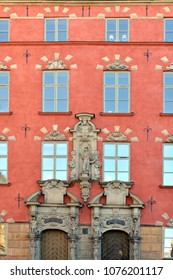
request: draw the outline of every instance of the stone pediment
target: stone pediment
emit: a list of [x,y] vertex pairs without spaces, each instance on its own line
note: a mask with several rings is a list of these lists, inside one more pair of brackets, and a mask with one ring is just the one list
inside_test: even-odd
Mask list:
[[44,194],[45,198],[45,203],[64,203],[64,196],[66,193],[66,187],[67,187],[62,181],[58,180],[48,180],[46,181],[40,181],[38,182],[42,188],[42,194]]
[[67,69],[67,66],[62,60],[56,59],[54,60],[49,61],[46,67],[46,69],[52,70],[56,69],[54,70],[59,69]]
[[112,181],[105,185],[104,189],[104,193],[106,197],[106,204],[126,205],[126,198],[129,194],[129,190],[130,186],[127,186],[124,182],[118,181]]
[[128,141],[127,137],[122,133],[118,132],[114,132],[110,134],[106,137],[107,142],[108,141],[114,141],[119,142],[117,141],[121,142],[124,141]]
[[126,65],[122,62],[118,60],[114,61],[114,62],[107,65],[106,68],[108,70],[114,70],[112,71],[116,70],[120,70],[123,71],[124,70],[128,70],[129,68],[130,67]]
[[64,134],[62,134],[56,130],[53,131],[49,134],[45,136],[44,140],[47,141],[59,141],[67,139],[66,138]]

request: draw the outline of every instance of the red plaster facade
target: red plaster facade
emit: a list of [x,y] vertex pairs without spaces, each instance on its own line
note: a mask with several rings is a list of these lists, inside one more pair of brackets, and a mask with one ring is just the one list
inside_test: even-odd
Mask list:
[[[95,117],[92,121],[98,129],[107,128],[110,132],[114,132],[114,126],[119,126],[122,133],[129,127],[132,131],[127,137],[130,142],[130,178],[134,184],[131,189],[131,193],[135,194],[144,202],[145,206],[141,211],[141,226],[155,226],[159,220],[163,229],[173,216],[172,200],[173,194],[173,185],[168,187],[162,187],[162,145],[167,137],[161,132],[166,129],[169,135],[173,134],[173,115],[160,115],[163,111],[163,73],[173,60],[172,43],[164,43],[164,18],[173,18],[173,5],[155,1],[148,5],[148,16],[146,16],[146,2],[132,4],[130,0],[126,5],[122,0],[120,4],[112,3],[84,5],[84,16],[82,17],[82,4],[70,5],[55,3],[49,4],[31,3],[28,7],[28,18],[26,14],[26,3],[9,2],[0,5],[0,19],[6,18],[10,19],[10,37],[9,42],[0,42],[0,61],[5,64],[10,72],[10,87],[9,110],[12,114],[0,113],[0,133],[6,128],[11,129],[5,137],[14,136],[16,140],[8,140],[8,181],[10,185],[0,184],[0,211],[5,209],[8,213],[3,217],[5,223],[11,218],[17,223],[30,223],[29,210],[24,202],[30,194],[40,189],[37,181],[41,179],[41,141],[36,141],[35,136],[44,137],[40,129],[45,127],[50,134],[53,125],[58,124],[58,131],[62,133],[66,127],[73,128],[78,121],[74,115],[83,112],[94,113]],[[42,59],[45,55],[48,60],[53,60],[56,53],[59,53],[59,58],[67,65],[70,74],[69,91],[69,113],[53,114],[39,114],[42,110],[42,73],[46,68],[47,62]],[[120,61],[129,66],[130,74],[130,111],[135,114],[101,114],[103,110],[103,72],[106,66],[115,60],[115,55],[120,55]],[[69,29],[67,42],[44,42],[44,18],[63,17],[68,18]],[[125,18],[130,20],[129,42],[105,42],[105,18]],[[86,225],[91,224],[91,210],[86,203],[79,210],[79,224]],[[72,193],[82,202],[80,183],[76,182],[67,189]],[[98,182],[93,182],[90,191],[89,201],[103,190]],[[101,131],[98,135],[103,141],[98,141],[99,158],[102,162],[103,144],[107,135]],[[69,151],[68,160],[71,160],[71,152],[73,148],[73,142],[69,140]],[[23,128],[26,123],[29,128],[25,137]],[[19,193],[22,198],[18,209],[17,197]],[[148,61],[145,55],[147,48],[151,54]],[[72,136],[72,132],[65,132],[68,141]],[[144,130],[148,125],[151,129],[148,136]],[[154,205],[149,204],[151,197],[156,201]],[[25,54],[28,49],[29,55],[27,64]],[[137,136],[137,142],[129,140]],[[68,179],[72,170],[68,167]],[[163,141],[155,141],[158,136]],[[9,7],[8,11],[4,12],[5,7]],[[161,59],[166,56],[166,63]],[[162,216],[167,213],[167,220]],[[88,16],[88,10],[90,6],[90,16]],[[98,65],[104,66],[98,70]],[[54,10],[58,5],[59,11]],[[108,61],[103,60],[108,56]],[[9,61],[5,57],[11,57]],[[72,57],[68,60],[68,55]],[[163,257],[162,252],[159,257]],[[169,7],[169,11],[165,7]]]

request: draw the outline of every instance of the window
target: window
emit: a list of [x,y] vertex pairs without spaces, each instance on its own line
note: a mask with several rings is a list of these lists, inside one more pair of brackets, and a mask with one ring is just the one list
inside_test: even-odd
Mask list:
[[104,112],[129,113],[129,101],[130,81],[130,73],[128,72],[104,72]]
[[7,171],[7,163],[8,147],[7,142],[0,142],[0,183],[6,183],[7,181],[8,176]]
[[106,22],[106,41],[111,41],[124,42],[129,41],[129,20],[127,19],[107,19]]
[[46,112],[67,112],[68,110],[68,96],[69,88],[68,90],[69,80],[69,72],[67,71],[44,71],[43,74],[43,111]]
[[169,186],[173,186],[173,145],[171,144],[163,144],[163,185]]
[[0,112],[8,112],[9,110],[9,72],[4,71],[0,71]]
[[1,19],[0,22],[0,42],[4,42],[9,41],[9,20],[3,19]]
[[103,176],[103,180],[106,181],[118,180],[127,182],[128,180],[129,182],[129,162],[130,148],[128,143],[104,143],[104,149]]
[[172,250],[173,246],[173,228],[164,228],[164,244],[163,253],[163,257],[168,258],[173,257],[173,248]]
[[173,73],[169,73],[171,72],[168,73],[164,73],[164,107],[163,109],[164,113],[173,113]]
[[42,145],[42,180],[56,179],[63,180],[67,180],[67,143],[65,142],[44,142]]
[[64,18],[60,18],[62,19],[46,19],[45,22],[45,41],[67,41],[68,39],[68,20]]
[[164,24],[165,22],[165,27],[164,38],[165,42],[173,42],[173,19],[165,19]]

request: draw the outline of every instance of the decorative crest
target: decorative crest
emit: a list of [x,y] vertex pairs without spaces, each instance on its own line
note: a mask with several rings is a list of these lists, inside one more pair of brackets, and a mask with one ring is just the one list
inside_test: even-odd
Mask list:
[[56,59],[54,60],[49,61],[46,67],[48,69],[67,69],[67,66],[62,60]]
[[166,67],[166,70],[171,71],[169,70],[173,70],[173,62],[171,62],[169,66]]
[[110,134],[106,137],[107,142],[108,141],[116,141],[116,142],[120,141],[120,142],[124,141],[128,141],[127,137],[123,134],[119,132],[114,132]]
[[49,134],[45,136],[44,140],[47,141],[59,141],[67,139],[66,138],[64,134],[62,134],[59,132],[55,130],[53,131]]
[[109,64],[109,65],[106,66],[106,69],[111,70],[128,70],[129,68],[130,67],[126,65],[122,62],[117,60],[115,61],[114,62]]
[[0,70],[7,70],[7,66],[2,62],[0,62]]

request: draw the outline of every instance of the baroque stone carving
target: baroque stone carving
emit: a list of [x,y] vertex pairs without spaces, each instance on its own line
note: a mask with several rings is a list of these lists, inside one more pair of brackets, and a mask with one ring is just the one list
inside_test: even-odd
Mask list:
[[58,141],[65,140],[66,139],[65,135],[60,133],[59,131],[55,130],[53,131],[48,135],[45,136],[44,140],[47,141]]
[[0,141],[5,141],[6,139],[4,135],[0,134]]
[[173,135],[171,135],[164,141],[167,142],[173,142]]
[[7,66],[2,62],[0,62],[0,70],[7,70]]
[[171,71],[169,70],[173,70],[173,62],[171,62],[169,66],[166,67],[166,70]]
[[69,132],[73,133],[73,145],[74,149],[72,153],[72,160],[68,163],[72,170],[70,176],[72,181],[76,180],[80,180],[81,182],[80,184],[82,192],[82,196],[85,201],[89,198],[90,180],[100,180],[100,171],[101,163],[99,160],[99,153],[97,150],[97,133],[100,132],[91,121],[92,118],[94,118],[94,114],[86,113],[80,113],[76,115],[79,120],[72,130],[71,128]]
[[110,134],[106,137],[107,142],[108,141],[114,141],[119,142],[117,141],[123,142],[124,141],[128,141],[127,137],[122,133],[118,132],[114,132]]
[[128,70],[129,68],[130,67],[126,65],[122,62],[118,60],[114,61],[114,62],[109,64],[109,65],[106,66],[106,69],[111,70]]
[[3,256],[6,252],[6,225],[4,224],[0,224],[0,255],[2,254]]
[[90,195],[89,190],[91,187],[91,186],[90,182],[86,181],[82,181],[80,184],[80,186],[82,190],[82,197],[84,200],[84,202],[87,202],[87,198],[88,199]]
[[46,67],[46,68],[51,70],[54,69],[67,69],[67,66],[62,60],[56,59],[54,60],[49,61]]
[[38,181],[38,182],[42,188],[42,192],[45,196],[45,202],[48,203],[59,203],[63,204],[64,200],[64,196],[66,193],[66,187],[62,181],[58,180],[49,180],[42,182],[43,181]]

